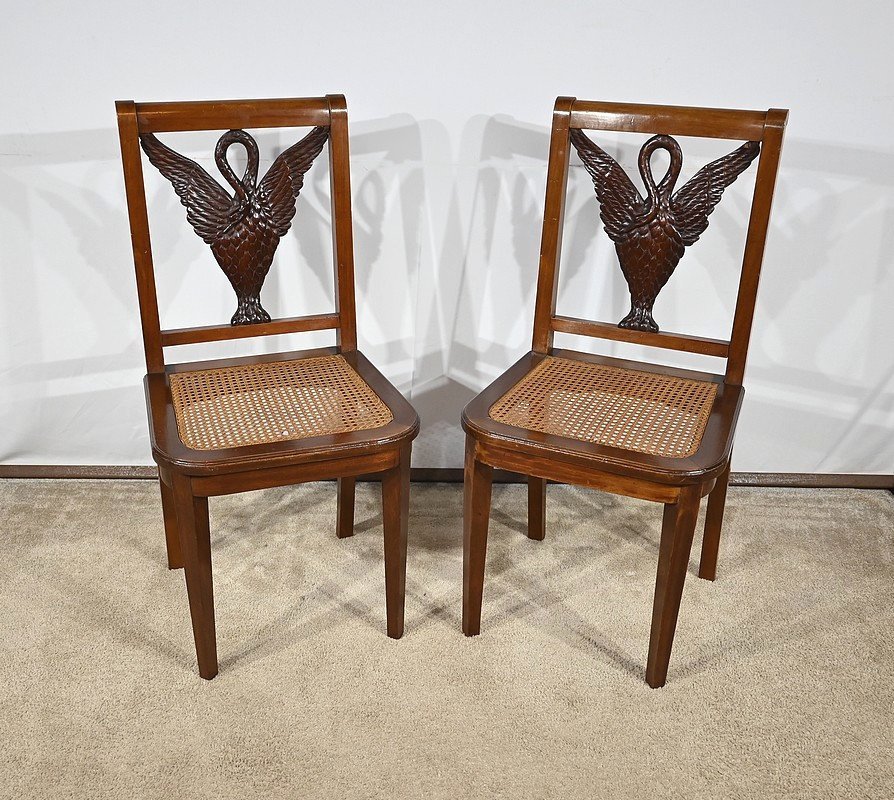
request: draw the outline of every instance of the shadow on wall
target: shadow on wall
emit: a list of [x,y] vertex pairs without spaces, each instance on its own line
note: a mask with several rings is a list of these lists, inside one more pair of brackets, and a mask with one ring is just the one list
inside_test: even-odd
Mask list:
[[[411,397],[424,422],[415,462],[421,466],[460,466],[463,459],[459,415],[465,402],[529,348],[550,130],[501,115],[471,117],[454,154],[448,131],[437,121],[397,116],[351,123],[357,291],[361,338],[370,357]],[[0,228],[3,232],[4,266],[0,274],[0,344],[3,414],[17,424],[3,428],[0,460],[84,463],[95,452],[99,462],[146,463],[149,454],[141,389],[142,350],[116,130],[112,128],[0,137]],[[888,254],[894,251],[894,212],[890,201],[894,154],[791,138],[786,142],[753,338],[743,425],[750,429],[737,446],[737,468],[760,468],[777,462],[799,471],[890,470],[894,455],[887,431],[894,416],[894,318],[888,313],[894,289]],[[627,293],[610,244],[601,229],[589,176],[576,165],[569,181],[560,299],[562,311],[613,320],[626,311]],[[263,296],[273,314],[312,313],[332,308],[331,237],[328,215],[328,169],[312,169],[291,231],[283,242]],[[228,320],[233,301],[231,290],[202,242],[192,232],[170,187],[160,182],[150,193],[155,261],[168,267],[162,301],[210,317],[183,325]],[[700,312],[732,318],[731,270],[705,267],[709,252],[737,265],[743,205],[735,196],[713,215],[702,256],[688,255],[662,296],[662,319],[686,318],[690,298],[673,288],[698,275]],[[268,164],[292,134],[264,131],[257,137]],[[310,335],[243,346],[278,350],[326,343]],[[609,150],[628,166],[634,151],[620,145]],[[187,357],[229,354],[197,347]],[[788,452],[800,452],[803,462],[793,464]],[[430,265],[422,254],[429,246],[435,257]],[[602,350],[627,355],[613,343]]]
[[[894,174],[894,156],[888,153],[789,138],[786,142],[751,347],[748,383],[750,390],[743,418],[758,435],[737,449],[739,468],[764,469],[800,449],[807,458],[792,470],[853,471],[855,457],[865,471],[890,472],[894,451],[885,431],[894,419],[894,350],[873,343],[894,341],[894,319],[886,311],[894,297],[894,273],[888,263],[894,229],[890,192]],[[529,348],[550,129],[499,117],[472,119],[466,129],[463,165],[478,160],[474,179],[458,175],[458,186],[475,200],[470,208],[445,382],[448,397],[467,400]],[[598,319],[618,320],[626,310],[629,297],[611,245],[601,228],[592,183],[572,154],[560,286],[560,311]],[[673,287],[687,282],[675,274],[662,296],[663,314],[683,321],[664,329],[729,337],[753,175],[741,197],[734,197],[714,213],[700,261],[715,259],[724,268],[701,269],[697,301]],[[669,353],[575,337],[573,346],[626,356],[632,355],[716,371],[723,370],[721,361],[667,357]],[[434,395],[425,402],[441,412],[433,421],[446,429],[453,416],[451,466],[461,464],[462,436],[458,426],[459,407],[449,408]],[[725,328],[715,331],[699,329],[697,319],[709,311],[725,320]],[[878,257],[854,261],[853,250],[868,243]],[[698,166],[699,147],[693,167],[684,166],[683,182]],[[680,266],[684,270],[695,260],[691,252]],[[711,159],[728,151],[725,141]],[[570,299],[578,307],[570,312],[564,303]],[[625,167],[634,162],[628,151]]]
[[[111,128],[53,133],[0,136],[0,227],[4,232],[4,268],[0,274],[0,353],[3,415],[17,424],[5,427],[0,442],[0,461],[88,463],[92,453],[99,463],[148,463],[149,449],[142,392],[143,356],[117,133]],[[424,203],[419,129],[411,117],[399,116],[351,124],[358,311],[362,325],[374,326],[372,357],[383,366],[404,364],[403,389],[408,391],[412,372],[412,319],[370,300],[377,286],[393,293],[395,285],[407,286],[406,308],[417,272],[416,253]],[[195,314],[181,324],[209,324],[229,319],[234,301],[233,293],[206,246],[195,236],[172,189],[160,178],[148,195],[154,259],[160,276],[159,295],[163,324],[173,326],[165,314],[166,303],[177,302]],[[293,227],[281,245],[263,293],[271,313],[310,313],[333,308],[333,292],[328,167],[313,170],[299,200]],[[171,361],[332,343],[332,332],[230,343],[169,350]],[[262,172],[289,141],[292,132],[258,131]],[[298,308],[283,295],[291,292],[301,307],[305,294],[323,297],[327,308]],[[153,186],[152,167],[144,160],[147,188]],[[208,155],[204,166],[218,178]],[[390,249],[383,241],[390,228]]]

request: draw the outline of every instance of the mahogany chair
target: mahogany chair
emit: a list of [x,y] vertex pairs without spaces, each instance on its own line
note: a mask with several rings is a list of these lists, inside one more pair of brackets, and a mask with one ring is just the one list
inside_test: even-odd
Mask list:
[[[775,109],[763,112],[588,102],[560,96],[554,110],[534,322],[532,350],[467,405],[461,418],[466,435],[464,534],[463,632],[469,636],[479,634],[493,467],[528,475],[528,537],[544,539],[546,480],[574,484],[664,503],[646,680],[654,688],[665,684],[682,592],[701,498],[709,495],[699,577],[714,580],[736,422],[744,392],[742,385],[758,284],[787,111]],[[652,317],[652,303],[684,252],[707,227],[707,219],[724,190],[759,155],[736,306],[728,341],[659,331]],[[570,148],[573,144],[593,179],[605,228],[615,245],[631,295],[631,312],[618,325],[558,315],[555,306]],[[556,331],[725,358],[725,373],[713,374],[553,348]],[[649,195],[643,199],[619,165],[581,131],[586,129],[659,134],[644,145],[638,163]],[[683,157],[673,135],[746,140],[736,151],[704,167],[684,186],[673,193]],[[667,174],[657,185],[651,173],[651,156],[655,149],[666,149],[671,156]]]
[[[200,676],[211,680],[218,672],[213,601],[208,497],[317,480],[337,479],[337,537],[353,535],[355,476],[382,473],[387,636],[399,638],[403,633],[410,453],[420,423],[412,407],[357,349],[348,130],[345,97],[333,96],[281,100],[116,104],[147,369],[145,385],[153,457],[159,468],[169,568],[184,568]],[[187,212],[187,220],[210,247],[237,294],[239,304],[230,324],[166,330],[160,328],[140,147],[171,183]],[[331,313],[271,320],[260,301],[260,290],[281,236],[288,230],[305,173],[328,141],[334,250],[335,310]],[[180,364],[166,363],[164,347],[326,329],[335,330],[335,346],[311,350]],[[225,129],[215,153],[218,166],[235,193],[229,194],[197,164],[169,149],[155,137],[155,133]],[[258,181],[258,144],[241,128],[314,127],[309,134],[276,158],[264,178]],[[249,154],[245,175],[238,179],[227,161],[227,149],[236,142]]]

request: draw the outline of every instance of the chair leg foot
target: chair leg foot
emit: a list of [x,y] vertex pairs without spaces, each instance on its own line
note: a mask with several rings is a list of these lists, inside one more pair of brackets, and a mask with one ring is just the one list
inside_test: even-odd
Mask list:
[[528,476],[528,538],[539,541],[545,540],[546,513],[546,479]]
[[164,481],[160,480],[160,487],[165,531],[168,568],[172,570],[179,569],[184,566],[181,550],[173,491]]
[[661,535],[649,649],[646,671],[646,683],[655,689],[665,684],[689,558],[700,501],[699,486],[689,486],[682,490],[677,503],[665,505]]
[[479,634],[482,602],[488,527],[491,501],[492,467],[478,460],[476,442],[473,437],[467,435],[464,480],[464,517],[463,608],[462,630],[467,637]]
[[355,486],[357,480],[353,477],[337,479],[337,514],[336,535],[339,539],[354,536]]
[[405,592],[410,481],[410,445],[405,445],[401,450],[399,464],[383,474],[382,483],[386,604],[387,634],[390,638],[400,639],[403,634],[404,622]]
[[700,578],[712,581],[716,580],[716,572],[722,526],[730,472],[730,463],[718,478],[714,488],[708,496],[705,525],[698,574]]
[[185,576],[199,671],[201,678],[212,679],[218,674],[218,667],[214,610],[209,518],[207,497],[193,496],[189,476],[175,475],[173,479],[173,492],[185,570]]

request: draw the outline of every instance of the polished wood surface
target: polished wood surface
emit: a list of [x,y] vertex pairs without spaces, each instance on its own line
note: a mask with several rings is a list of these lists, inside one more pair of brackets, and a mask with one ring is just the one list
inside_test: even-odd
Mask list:
[[220,130],[247,128],[294,127],[329,125],[330,116],[326,97],[309,98],[215,101],[188,101],[149,103],[140,103],[137,112],[138,132],[160,132]]
[[163,347],[264,336],[332,329],[337,329],[340,321],[340,315],[333,313],[274,319],[269,322],[238,326],[224,325],[199,326],[165,330],[161,330],[161,342]]
[[727,358],[729,351],[729,342],[724,340],[661,331],[651,332],[619,327],[615,324],[588,320],[560,315],[554,315],[551,321],[552,331],[625,342],[653,347]]
[[[773,110],[763,112],[594,102],[558,97],[553,116],[531,350],[468,404],[461,417],[467,437],[465,470],[463,631],[469,636],[479,633],[491,484],[495,471],[508,470],[528,476],[528,528],[530,538],[541,539],[545,532],[545,481],[570,483],[662,503],[664,511],[646,679],[654,688],[665,684],[700,499],[708,494],[708,511],[700,576],[714,579],[736,425],[744,394],[742,380],[787,111]],[[635,329],[559,315],[556,306],[571,130],[581,128],[758,141],[760,150],[735,315],[729,340]],[[489,413],[493,405],[550,356],[716,384],[716,394],[696,452],[676,459],[607,446],[496,422]],[[725,374],[678,369],[660,364],[619,359],[553,347],[556,331],[727,359]]]
[[531,475],[528,479],[528,535],[530,539],[541,541],[545,538],[546,520],[546,490],[547,480],[542,478]]
[[[337,480],[336,535],[344,539],[353,533],[355,481],[358,476],[383,475],[387,634],[399,638],[403,625],[411,443],[420,429],[418,417],[407,401],[357,349],[347,112],[343,95],[318,98],[260,101],[136,104],[130,101],[117,103],[118,120],[147,369],[144,382],[153,457],[159,470],[169,567],[184,567],[200,676],[211,679],[218,673],[208,510],[208,497],[321,480]],[[333,312],[231,326],[219,325],[161,330],[159,318],[139,141],[139,133],[313,125],[328,128],[336,307]],[[171,374],[308,358],[339,353],[392,413],[390,423],[374,429],[212,450],[193,450],[181,441],[170,387]],[[333,347],[198,362],[168,363],[163,352],[165,347],[327,329],[335,331],[336,343]]]

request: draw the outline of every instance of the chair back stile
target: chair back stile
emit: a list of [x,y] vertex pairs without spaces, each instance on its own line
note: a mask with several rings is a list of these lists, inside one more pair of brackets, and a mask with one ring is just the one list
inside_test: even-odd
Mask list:
[[[552,351],[555,332],[561,332],[726,358],[726,382],[737,385],[742,383],[751,331],[757,291],[787,112],[778,108],[763,112],[581,101],[571,97],[559,97],[555,105],[551,134],[544,216],[534,320],[532,348],[535,353],[548,354]],[[657,134],[667,137],[675,135],[760,142],[760,151],[734,315],[729,340],[635,328],[559,315],[556,308],[561,245],[572,133],[574,129]]]
[[[116,105],[147,372],[162,373],[165,369],[164,348],[179,345],[319,330],[335,329],[337,346],[341,352],[355,351],[357,346],[348,133],[345,97],[340,94],[322,97],[279,100],[142,103],[119,101]],[[140,145],[140,134],[163,132],[307,126],[327,127],[330,176],[334,265],[335,308],[333,312],[236,325],[215,325],[162,330],[160,322]]]

